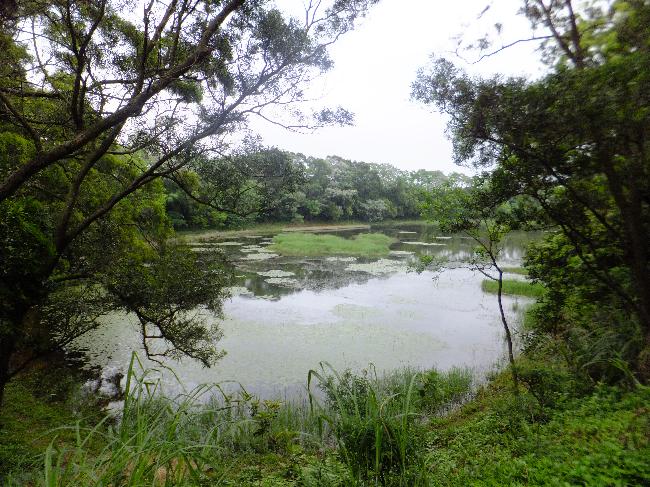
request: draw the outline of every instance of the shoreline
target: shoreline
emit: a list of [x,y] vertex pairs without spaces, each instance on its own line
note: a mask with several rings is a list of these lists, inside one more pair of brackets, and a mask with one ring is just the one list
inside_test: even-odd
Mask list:
[[353,222],[329,223],[309,223],[301,224],[279,223],[266,224],[262,223],[243,229],[222,230],[214,229],[192,230],[176,231],[176,238],[180,240],[199,236],[203,239],[224,238],[246,236],[260,234],[268,234],[284,232],[303,232],[307,233],[335,231],[368,230],[375,226],[381,226],[389,224],[397,226],[410,224],[413,225],[427,224],[427,220],[388,220],[374,223]]

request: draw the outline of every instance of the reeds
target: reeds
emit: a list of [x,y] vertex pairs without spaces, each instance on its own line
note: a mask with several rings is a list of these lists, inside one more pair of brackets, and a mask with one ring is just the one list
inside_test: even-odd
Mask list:
[[341,466],[334,469],[342,485],[386,485],[413,486],[426,484],[427,470],[424,460],[423,423],[444,404],[459,400],[470,388],[469,372],[422,373],[409,368],[379,377],[373,367],[359,375],[348,370],[340,373],[326,363],[308,373],[309,397],[301,402],[263,401],[240,388],[237,392],[226,392],[220,385],[202,386],[173,398],[165,397],[151,371],[145,371],[134,353],[127,373],[124,404],[120,416],[107,416],[92,428],[82,428],[79,424],[63,428],[74,431],[75,444],[63,446],[54,438],[44,454],[42,485],[49,487],[70,486],[175,486],[220,485],[231,473],[231,466],[242,455],[272,452],[281,456],[290,456],[298,451],[327,452],[313,456],[322,459],[322,465],[305,465],[302,474],[306,485],[315,474],[321,475],[332,461]]

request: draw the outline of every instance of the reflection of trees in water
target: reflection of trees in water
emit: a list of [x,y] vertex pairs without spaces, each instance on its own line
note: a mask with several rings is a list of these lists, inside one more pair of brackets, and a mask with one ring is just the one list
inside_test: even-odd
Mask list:
[[[351,284],[366,284],[370,279],[385,278],[392,274],[379,275],[363,272],[346,270],[350,262],[331,261],[324,258],[303,257],[281,257],[263,261],[241,261],[242,254],[238,247],[222,247],[238,276],[237,285],[246,286],[255,296],[275,299],[304,290],[316,291],[338,289]],[[457,234],[447,238],[434,226],[426,224],[409,224],[400,226],[375,225],[369,230],[358,229],[330,232],[346,238],[351,238],[359,234],[379,231],[396,239],[395,243],[390,246],[391,250],[414,252],[409,259],[390,257],[405,264],[415,261],[420,256],[427,255],[452,262],[465,261],[471,257],[474,246],[473,241]],[[523,258],[526,246],[532,241],[539,238],[539,234],[528,232],[511,232],[503,242],[503,260],[508,262],[519,261]],[[277,269],[293,272],[295,284],[276,284],[267,282],[265,277],[256,273]],[[404,243],[404,241],[430,243],[434,243],[439,245],[416,245]],[[250,239],[246,245],[256,245],[262,240]],[[359,258],[357,262],[371,262],[379,260]],[[399,232],[417,232],[407,234]]]
[[[351,284],[364,284],[373,278],[382,277],[363,272],[345,270],[350,262],[332,262],[323,260],[303,260],[295,262],[276,262],[276,266],[267,265],[263,267],[260,266],[254,270],[247,267],[245,277],[240,279],[240,285],[244,285],[256,296],[268,296],[279,297],[305,290],[316,291],[338,289]],[[290,277],[296,281],[295,285],[280,285],[267,282],[265,276],[260,276],[255,272],[267,270],[270,268],[281,268],[282,270],[294,272],[295,275]]]

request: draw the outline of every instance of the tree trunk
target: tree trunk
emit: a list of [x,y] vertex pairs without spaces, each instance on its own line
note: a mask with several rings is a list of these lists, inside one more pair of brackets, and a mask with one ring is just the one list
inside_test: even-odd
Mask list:
[[513,382],[513,387],[515,395],[518,396],[519,392],[519,380],[514,355],[512,337],[503,307],[502,298],[503,276],[501,269],[497,268],[499,276],[498,279],[498,302],[502,324],[505,332],[508,349],[508,353]]

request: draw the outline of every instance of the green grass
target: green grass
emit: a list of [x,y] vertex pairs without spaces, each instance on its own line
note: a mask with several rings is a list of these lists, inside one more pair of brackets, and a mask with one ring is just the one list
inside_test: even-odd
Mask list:
[[[503,279],[503,286],[502,290],[503,294],[523,296],[537,298],[541,297],[545,293],[545,288],[541,284],[526,282],[528,281]],[[486,279],[482,281],[481,287],[484,292],[494,293],[498,293],[498,282],[493,280]]]
[[[508,373],[499,373],[470,397],[471,375],[466,369],[444,372],[401,369],[379,377],[372,368],[362,373],[338,372],[326,365],[310,374],[311,403],[262,401],[244,392],[226,394],[217,387],[200,387],[177,398],[163,398],[155,393],[156,385],[145,372],[127,375],[132,384],[121,422],[115,423],[108,418],[92,423],[78,420],[65,403],[36,396],[23,380],[12,383],[6,397],[11,401],[2,411],[2,466],[12,471],[11,477],[0,477],[0,485],[67,486],[189,486],[212,485],[239,486],[346,486],[585,485],[649,485],[650,474],[650,388],[641,385],[632,391],[598,385],[585,396],[570,385],[572,379],[555,364],[520,362],[523,381],[529,388],[541,370],[555,381],[544,381],[543,390],[552,401],[539,402],[523,387],[519,399],[512,396]],[[24,451],[20,455],[12,454],[8,445],[22,443]],[[205,394],[216,394],[207,404],[200,399]]]
[[501,267],[502,271],[507,274],[514,274],[527,276],[529,274],[528,273],[527,269],[520,267]]
[[601,387],[589,396],[570,399],[551,409],[542,409],[526,394],[518,401],[512,398],[505,381],[499,380],[482,391],[475,400],[448,417],[434,421],[429,438],[430,483],[437,486],[517,486],[532,485],[536,486],[557,485],[629,486],[650,484],[650,401],[650,389],[646,387],[629,392],[614,388]]
[[373,369],[363,374],[339,373],[328,367],[310,375],[311,390],[318,389],[310,401],[296,402],[263,401],[242,391],[227,394],[217,386],[203,386],[173,398],[162,397],[157,392],[157,382],[145,371],[135,372],[138,362],[135,356],[127,376],[128,386],[122,418],[117,423],[109,415],[92,423],[81,421],[60,405],[53,408],[24,390],[18,396],[15,389],[22,386],[19,381],[12,384],[8,397],[15,401],[15,407],[2,409],[3,416],[12,426],[2,430],[4,446],[28,441],[31,446],[19,455],[3,450],[0,485],[68,486],[87,487],[99,485],[134,486],[264,485],[268,486],[319,485],[336,486],[363,485],[371,479],[385,485],[420,485],[426,475],[422,445],[416,439],[423,438],[421,417],[425,411],[451,404],[467,394],[469,374],[462,371],[422,373],[411,369],[398,370],[386,376],[377,376]]
[[[79,377],[55,358],[48,364],[38,362],[29,371],[18,376],[7,385],[4,399],[0,412],[0,485],[33,485],[34,478],[40,478],[43,462],[43,454],[50,444],[56,447],[68,444],[74,444],[76,440],[73,430],[55,430],[57,426],[78,424],[82,427],[97,424],[103,417],[95,398],[81,398],[79,394]],[[88,452],[97,445],[89,442],[85,447]]]
[[285,233],[275,236],[269,249],[284,255],[315,256],[340,255],[378,257],[388,255],[390,244],[395,240],[383,234],[373,233],[361,234],[352,239],[346,239],[335,235],[303,233],[297,232],[293,233]]

